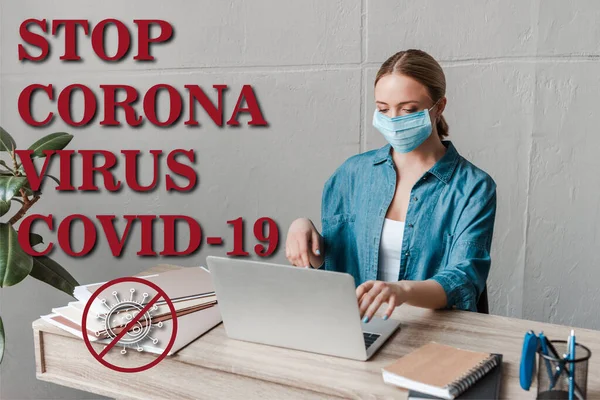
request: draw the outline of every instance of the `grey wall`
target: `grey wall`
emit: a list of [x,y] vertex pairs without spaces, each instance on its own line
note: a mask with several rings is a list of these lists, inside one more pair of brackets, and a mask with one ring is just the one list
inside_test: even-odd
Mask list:
[[[449,102],[445,114],[451,128],[451,138],[463,155],[490,173],[498,184],[498,209],[490,281],[491,313],[600,329],[600,320],[593,304],[598,300],[600,220],[597,149],[600,145],[597,108],[600,85],[600,4],[594,1],[397,1],[387,0],[339,1],[146,1],[131,2],[107,0],[100,2],[23,0],[0,5],[1,61],[0,123],[25,147],[44,134],[66,129],[76,135],[69,148],[78,149],[195,149],[200,182],[194,193],[166,194],[164,187],[150,194],[137,194],[126,188],[119,194],[56,193],[50,186],[33,211],[62,218],[70,214],[185,214],[198,219],[207,235],[225,237],[223,249],[204,247],[192,257],[166,260],[138,258],[139,228],[135,228],[123,258],[114,259],[102,237],[92,257],[72,260],[58,250],[53,255],[82,282],[101,281],[138,272],[159,262],[200,265],[208,254],[224,255],[231,247],[231,230],[225,221],[242,216],[247,220],[247,248],[252,251],[251,223],[260,217],[269,216],[279,223],[282,244],[290,221],[301,215],[319,221],[321,186],[334,169],[350,155],[384,145],[383,139],[371,127],[373,78],[380,64],[395,51],[413,47],[426,50],[440,61],[447,74]],[[89,85],[100,96],[99,84],[129,83],[142,93],[155,83],[169,83],[181,90],[185,84],[198,84],[208,89],[214,84],[229,84],[228,113],[234,106],[241,84],[253,84],[270,127],[266,129],[218,129],[202,114],[201,127],[187,128],[182,123],[165,131],[146,123],[143,128],[101,129],[98,124],[76,130],[57,119],[51,127],[36,130],[22,122],[17,111],[17,96],[28,83],[53,83],[58,89],[75,82]],[[117,64],[104,64],[93,55],[87,39],[79,39],[84,63],[64,64],[57,60],[63,49],[59,37],[51,59],[42,64],[21,64],[17,59],[18,25],[29,17],[90,19],[119,18],[133,28],[133,18],[163,18],[174,24],[176,35],[172,43],[155,48],[156,63],[138,64],[129,59]],[[17,286],[0,290],[0,310],[5,322],[8,343],[0,377],[0,398],[85,398],[86,394],[35,380],[31,321],[68,301],[68,297],[29,278]],[[46,101],[35,102],[36,114],[54,110]],[[108,50],[114,49],[114,35],[109,35]],[[146,162],[143,175],[148,183],[150,171]],[[282,250],[272,260],[285,262]]]

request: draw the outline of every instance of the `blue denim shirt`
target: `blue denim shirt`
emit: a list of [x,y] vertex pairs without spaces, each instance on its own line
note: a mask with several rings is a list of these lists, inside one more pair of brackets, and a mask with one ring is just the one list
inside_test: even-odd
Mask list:
[[[496,184],[490,176],[462,157],[450,141],[443,141],[448,151],[412,188],[405,223],[398,280],[436,280],[444,289],[447,296],[447,307],[476,311],[476,304],[485,286],[491,264],[490,253],[496,209]],[[321,212],[324,243],[325,269],[350,273],[355,279],[356,285],[378,278],[379,248],[384,219],[395,192],[396,184],[396,171],[388,144],[381,148],[352,156],[337,169],[324,185]]]

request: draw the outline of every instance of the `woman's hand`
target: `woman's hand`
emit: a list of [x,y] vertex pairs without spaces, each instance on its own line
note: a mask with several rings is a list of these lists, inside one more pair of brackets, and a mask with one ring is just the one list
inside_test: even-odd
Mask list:
[[323,259],[320,252],[321,236],[310,219],[306,218],[298,218],[290,226],[286,241],[286,256],[292,265],[306,268],[310,266],[320,267],[323,263]]
[[407,293],[407,289],[402,281],[396,282],[372,281],[368,281],[357,287],[356,292],[359,305],[360,317],[363,318],[363,322],[367,322],[371,320],[376,311],[385,303],[389,304],[383,316],[384,321],[389,318],[396,307],[402,304],[406,301]]

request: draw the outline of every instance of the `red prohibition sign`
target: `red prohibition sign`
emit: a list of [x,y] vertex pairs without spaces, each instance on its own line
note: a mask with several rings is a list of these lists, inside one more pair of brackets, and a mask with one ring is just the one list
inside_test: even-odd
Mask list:
[[[125,277],[112,280],[104,284],[94,292],[88,301],[83,311],[82,324],[82,331],[85,344],[90,352],[100,363],[109,368],[119,372],[131,373],[143,371],[153,367],[165,358],[173,346],[177,333],[177,319],[175,307],[172,302],[163,290],[155,284],[147,280],[135,277]],[[123,282],[134,282],[146,285],[157,291],[157,293],[144,307],[106,347],[101,353],[96,353],[87,335],[87,318],[92,302],[96,298],[106,289],[114,285]],[[103,357],[130,329],[162,296],[169,307],[173,323],[171,335],[169,342],[162,354],[149,363],[138,367],[129,368],[117,366],[106,361]]]

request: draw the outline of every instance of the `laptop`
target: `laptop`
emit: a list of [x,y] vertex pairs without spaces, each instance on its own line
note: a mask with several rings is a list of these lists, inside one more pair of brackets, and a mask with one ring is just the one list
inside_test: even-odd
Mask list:
[[351,274],[255,261],[209,256],[207,262],[212,278],[225,329],[229,338],[304,351],[366,361],[377,351],[399,326],[399,321],[392,319],[384,320],[376,316],[367,323],[361,322],[356,294],[354,279]]

